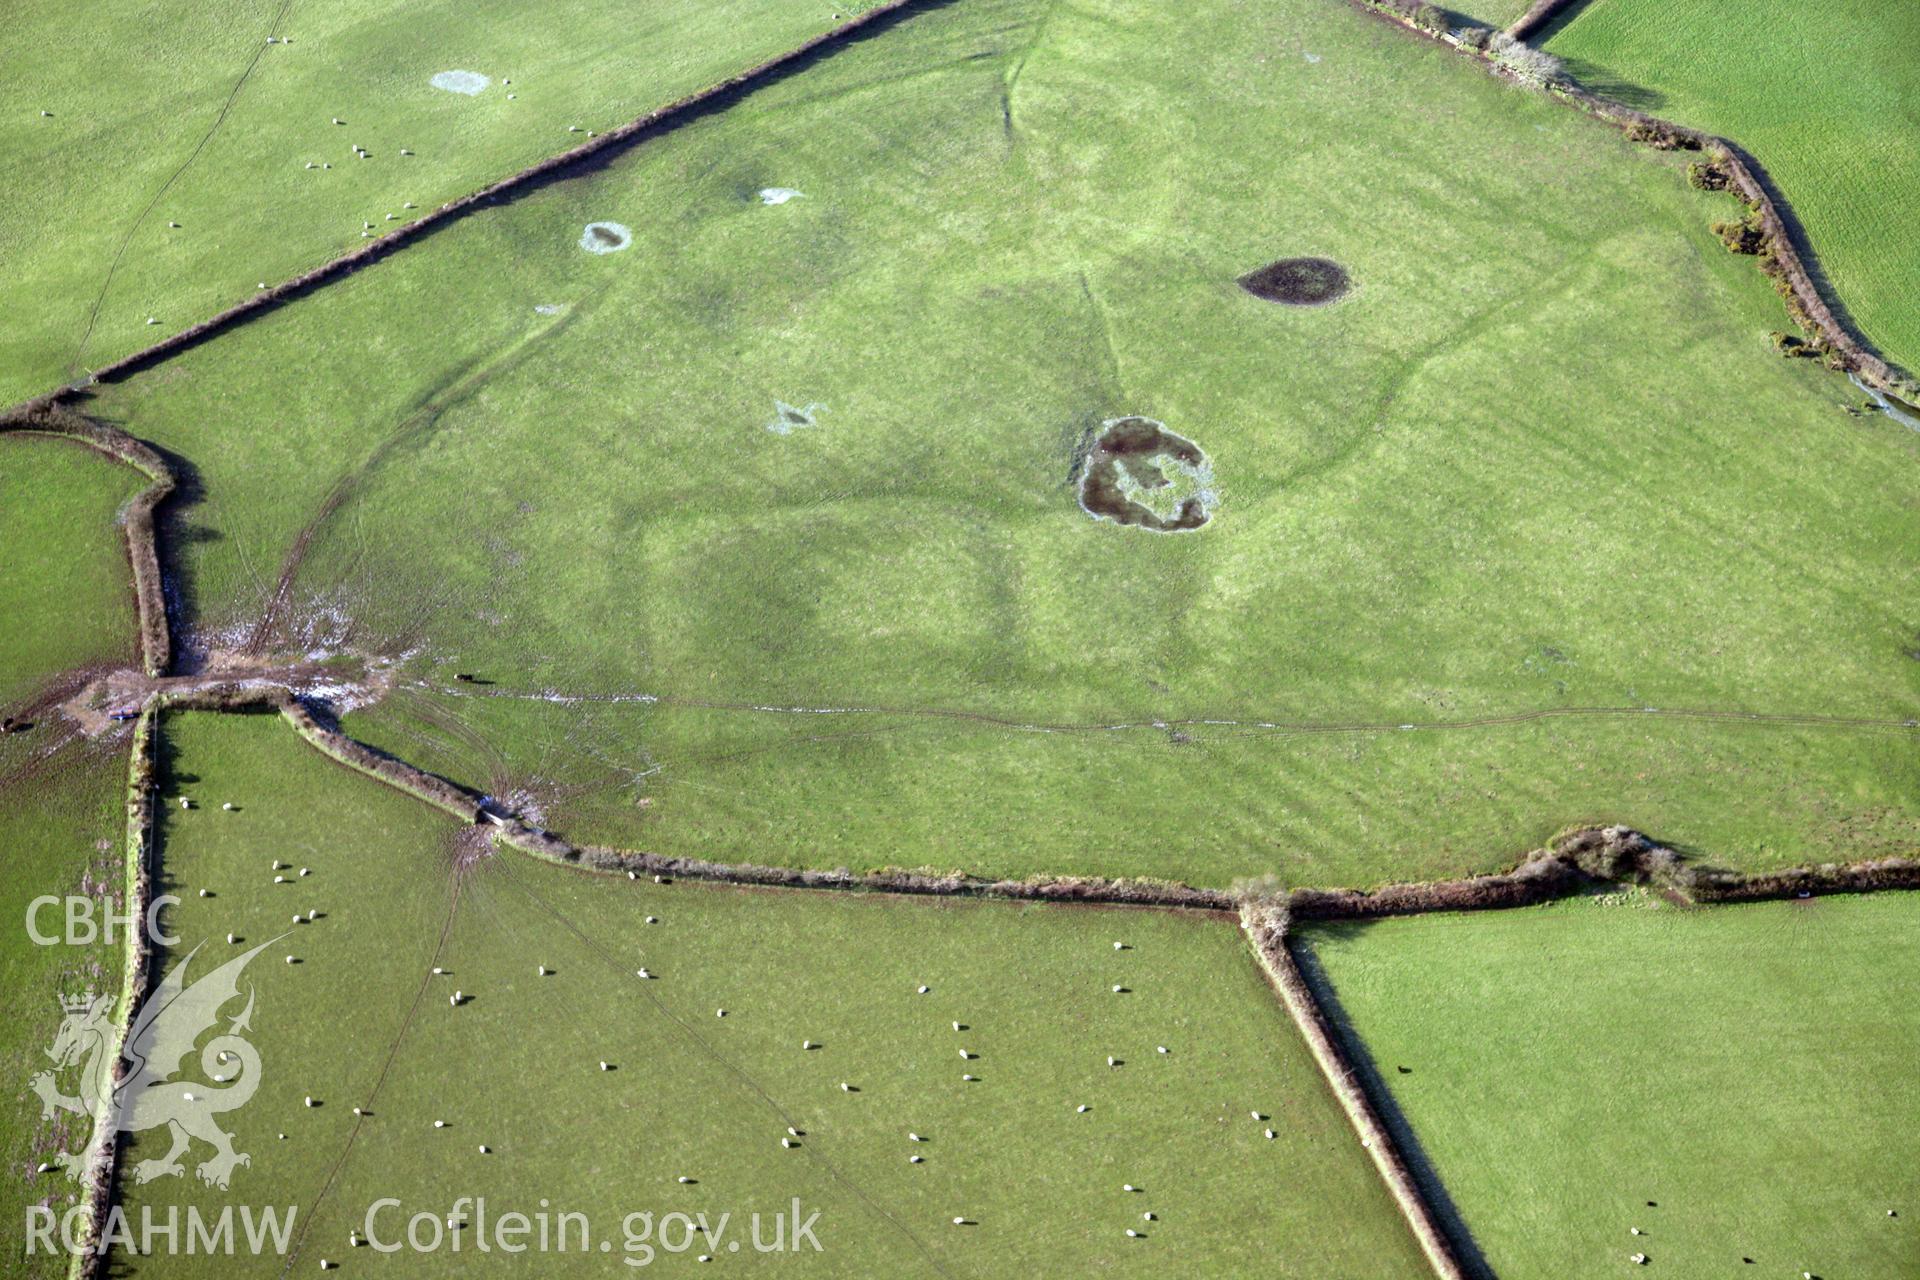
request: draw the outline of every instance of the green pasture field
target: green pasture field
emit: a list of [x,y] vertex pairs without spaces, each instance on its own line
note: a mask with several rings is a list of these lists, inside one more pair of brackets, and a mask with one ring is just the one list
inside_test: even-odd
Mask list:
[[54,674],[93,664],[137,664],[137,630],[126,545],[118,519],[120,507],[148,484],[141,474],[71,440],[0,433],[0,708],[8,712]]
[[[0,83],[0,301],[9,319],[0,336],[0,405],[40,394],[181,329],[360,244],[366,222],[380,230],[490,182],[785,51],[871,6],[871,0],[656,0],[645,5],[436,1],[420,4],[255,0],[213,6],[173,0],[116,0],[77,24],[66,4],[32,0],[8,8],[9,61]],[[485,74],[493,83],[472,97],[432,86],[431,77],[452,69]]]
[[1505,29],[1525,13],[1530,6],[1531,0],[1457,0],[1454,4],[1439,6],[1459,19],[1455,25],[1474,25],[1490,27],[1496,30]]
[[[123,933],[116,928],[112,941],[88,929],[104,929],[104,915],[126,911],[123,797],[126,774],[124,757],[111,748],[70,747],[58,764],[21,776],[19,756],[0,748],[0,972],[0,989],[8,993],[7,1015],[0,1025],[0,1214],[6,1245],[0,1256],[0,1275],[41,1278],[66,1274],[65,1258],[28,1259],[16,1244],[29,1205],[48,1204],[61,1211],[78,1200],[63,1172],[37,1173],[39,1165],[83,1146],[91,1123],[67,1112],[46,1117],[30,1082],[51,1064],[46,1055],[60,1030],[65,997],[119,994],[123,983]],[[65,901],[69,896],[91,902],[90,917],[77,910],[74,930],[67,930]],[[34,911],[33,923],[45,946],[28,932],[28,912],[35,899],[49,896],[61,900]]]
[[[758,1262],[820,1275],[1164,1274],[1167,1265],[1221,1274],[1420,1276],[1425,1270],[1414,1242],[1229,917],[751,890],[593,875],[460,839],[457,825],[324,759],[271,717],[169,715],[164,790],[190,793],[202,807],[166,810],[161,853],[181,944],[225,957],[282,934],[244,973],[255,1000],[251,1037],[263,1063],[259,1094],[222,1116],[251,1160],[220,1193],[186,1172],[123,1188],[128,1214],[175,1205],[295,1205],[293,1270],[338,1261],[342,1273],[446,1275],[451,1253],[385,1256],[347,1241],[383,1196],[401,1202],[374,1219],[375,1239],[398,1236],[413,1213],[484,1195],[492,1212],[582,1211],[625,1258],[624,1214],[733,1211],[742,1242],[753,1210],[818,1209],[820,1248]],[[515,1274],[605,1273],[599,1253],[477,1257],[469,1234],[463,1266]],[[117,1257],[132,1274],[225,1274],[231,1260]],[[164,1135],[142,1132],[128,1146],[126,1168],[165,1152]],[[698,1250],[654,1258],[667,1271],[691,1269]]]
[[[0,712],[24,718],[31,727],[0,736],[0,940],[0,989],[13,995],[0,1037],[0,1213],[0,1222],[21,1223],[29,1204],[68,1205],[75,1197],[61,1175],[35,1172],[59,1151],[78,1149],[87,1126],[69,1114],[45,1119],[30,1080],[50,1064],[45,1056],[60,1027],[64,997],[119,992],[122,979],[122,937],[98,934],[108,910],[124,911],[126,876],[121,802],[125,786],[124,733],[99,743],[65,739],[68,730],[56,711],[28,709],[50,679],[81,665],[132,663],[135,632],[129,574],[116,508],[146,483],[138,474],[70,441],[0,433]],[[49,1276],[65,1273],[62,1258],[30,1263],[10,1246],[0,1258],[0,1275]],[[70,896],[92,904],[68,933],[65,900]],[[29,907],[43,896],[59,900],[34,912],[32,929],[53,942],[43,946],[28,928]]]
[[1657,1273],[1677,1275],[1802,1275],[1896,1280],[1920,1269],[1920,1016],[1909,996],[1920,957],[1920,897],[1905,893],[1682,911],[1638,894],[1617,894],[1532,909],[1305,927],[1298,936],[1350,1035],[1362,1048],[1494,1272],[1505,1280],[1610,1274],[1643,1251]]
[[1911,369],[1920,366],[1920,221],[1913,195],[1920,187],[1920,74],[1910,53],[1920,41],[1920,7],[1863,0],[1829,0],[1814,7],[1777,0],[1732,4],[1671,4],[1656,0],[1587,0],[1545,39],[1548,50],[1565,58],[1581,83],[1656,114],[1727,136],[1758,158],[1801,222],[1829,286],[1856,325],[1888,358]]
[[[1706,230],[1734,205],[1686,187],[1682,164],[1341,4],[1052,7],[977,0],[927,10],[590,173],[473,216],[386,261],[98,395],[88,407],[195,461],[206,489],[185,554],[197,615],[187,643],[285,655],[342,645],[406,656],[397,693],[347,717],[347,730],[498,796],[566,836],[664,852],[787,863],[1163,875],[1212,885],[1272,870],[1290,882],[1370,883],[1500,867],[1565,823],[1626,821],[1715,862],[1755,868],[1913,848],[1920,828],[1911,726],[1920,698],[1911,484],[1920,436],[1856,406],[1845,380],[1771,353],[1783,312],[1765,279]],[[1169,536],[1092,520],[1076,502],[1076,458],[1103,420],[1146,414],[1206,451],[1219,505],[1205,529]],[[1239,274],[1295,253],[1336,258],[1356,287],[1329,307],[1289,309],[1238,290]],[[633,230],[624,251],[583,253],[583,229],[604,220]],[[1677,718],[1676,711],[1840,718],[1823,724]],[[1602,708],[1520,726],[1488,719]],[[818,410],[790,431],[775,402]]]

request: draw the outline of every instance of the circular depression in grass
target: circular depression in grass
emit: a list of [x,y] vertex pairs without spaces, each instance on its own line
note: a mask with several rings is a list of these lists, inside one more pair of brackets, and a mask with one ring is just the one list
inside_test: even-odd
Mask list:
[[430,84],[434,87],[444,90],[469,96],[477,95],[491,84],[490,78],[483,74],[464,70],[450,70],[437,73],[430,78]]
[[616,252],[626,249],[631,244],[632,234],[629,228],[619,223],[607,221],[597,221],[586,225],[578,245],[587,252],[600,254]]
[[1339,263],[1325,257],[1296,257],[1279,260],[1240,277],[1238,282],[1243,289],[1261,299],[1294,306],[1317,306],[1332,302],[1345,295],[1350,290],[1350,277]]

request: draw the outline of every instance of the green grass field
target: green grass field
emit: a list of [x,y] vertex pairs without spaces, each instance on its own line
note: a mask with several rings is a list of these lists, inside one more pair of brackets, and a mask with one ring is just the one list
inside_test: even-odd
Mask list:
[[1547,48],[1566,59],[1583,83],[1660,115],[1727,136],[1759,158],[1799,218],[1829,283],[1857,326],[1890,359],[1912,369],[1920,366],[1920,222],[1912,194],[1920,188],[1920,73],[1909,53],[1920,39],[1920,7],[1863,0],[1831,0],[1813,7],[1777,0],[1735,4],[1669,4],[1656,0],[1589,0],[1547,39]]
[[[0,781],[0,919],[0,989],[8,993],[7,1014],[0,1027],[0,1193],[0,1220],[8,1224],[0,1276],[48,1277],[66,1274],[65,1258],[26,1258],[14,1242],[29,1205],[46,1204],[62,1212],[78,1198],[62,1172],[38,1173],[58,1152],[78,1149],[90,1129],[85,1119],[65,1113],[46,1118],[29,1082],[51,1064],[45,1054],[61,1028],[64,998],[118,993],[122,988],[124,935],[117,928],[111,941],[92,930],[104,929],[108,910],[124,914],[126,877],[121,802],[125,784],[125,763],[111,748],[70,750],[57,766]],[[74,929],[68,931],[65,900],[71,896],[92,905],[77,909]],[[0,753],[0,766],[10,771],[19,761]],[[61,900],[33,910],[34,901],[45,896]]]
[[[751,1210],[818,1208],[821,1251],[784,1255],[778,1265],[824,1275],[1032,1274],[1164,1274],[1168,1265],[1220,1274],[1419,1276],[1424,1269],[1412,1240],[1230,920],[1219,917],[628,883],[458,842],[456,825],[325,760],[271,717],[190,715],[165,719],[165,794],[190,793],[202,807],[165,810],[161,857],[182,906],[166,918],[183,941],[224,957],[285,933],[246,972],[261,1091],[224,1119],[251,1160],[221,1193],[185,1174],[127,1188],[127,1212],[178,1204],[296,1205],[294,1268],[340,1261],[343,1273],[446,1275],[448,1257],[386,1256],[347,1243],[380,1197],[402,1201],[373,1224],[380,1240],[420,1209],[449,1213],[458,1195],[485,1196],[494,1210],[577,1209],[624,1252],[623,1214],[735,1211],[741,1241]],[[609,1265],[579,1252],[490,1259],[512,1274],[580,1274]],[[135,1274],[228,1274],[204,1258],[118,1258]],[[165,1153],[164,1136],[145,1132],[128,1145],[128,1165]],[[660,1253],[656,1266],[692,1267],[694,1255]]]
[[[1106,17],[985,0],[928,11],[578,179],[471,217],[413,249],[100,395],[92,407],[196,461],[208,493],[188,555],[201,645],[284,654],[339,642],[408,655],[404,693],[348,717],[348,729],[504,797],[571,837],[679,853],[782,862],[1161,874],[1219,885],[1245,872],[1350,884],[1497,867],[1567,822],[1627,821],[1724,863],[1753,867],[1912,848],[1920,831],[1910,720],[1920,699],[1910,475],[1920,438],[1879,417],[1848,417],[1846,382],[1770,353],[1782,313],[1765,280],[1706,231],[1731,205],[1687,189],[1678,163],[1341,5],[1295,0],[1263,10],[1122,5]],[[1207,529],[1171,537],[1089,520],[1074,498],[1075,451],[1103,419],[1153,415],[1207,451],[1221,503]],[[1335,306],[1296,311],[1252,299],[1232,281],[1270,258],[1311,251],[1345,263],[1357,288]],[[1585,707],[1860,717],[1872,727],[1580,716],[1516,729],[1479,719]],[[626,251],[582,253],[582,227],[608,219],[635,229]],[[821,405],[813,426],[775,433],[776,402]],[[1303,739],[1294,724],[1376,727]]]
[[1908,996],[1920,951],[1920,897],[1897,894],[1682,911],[1629,894],[1534,909],[1307,927],[1300,936],[1493,1270],[1504,1280],[1609,1274],[1643,1251],[1660,1275],[1814,1275],[1894,1280],[1920,1269],[1920,1018]]
[[140,474],[70,440],[0,433],[0,708],[10,708],[56,673],[94,664],[137,664],[134,607],[124,535],[118,524],[119,507],[148,483]]
[[[339,0],[252,0],[221,6],[118,0],[77,25],[64,5],[31,0],[8,7],[9,45],[24,52],[0,83],[0,258],[8,263],[0,294],[10,320],[0,338],[0,405],[37,395],[133,351],[360,244],[365,224],[391,230],[388,214],[408,218],[528,165],[769,58],[872,6],[868,0],[658,0],[643,7],[586,4],[344,3]],[[451,69],[478,72],[493,82],[474,96],[433,87],[431,77]]]
[[[1920,850],[1920,434],[1871,412],[1844,378],[1773,351],[1786,312],[1764,276],[1708,230],[1738,206],[1686,184],[1686,157],[1660,153],[1345,2],[931,0],[594,165],[486,208],[73,405],[177,458],[184,485],[161,517],[175,676],[298,689],[349,734],[576,843],[783,866],[1360,886],[1497,871],[1572,825],[1627,823],[1701,862],[1757,871]],[[211,1110],[243,1160],[150,1125],[122,1141],[114,1205],[130,1214],[270,1208],[291,1224],[280,1260],[114,1249],[107,1275],[210,1277],[321,1268],[436,1277],[483,1266],[475,1217],[576,1215],[559,1251],[490,1249],[483,1264],[529,1278],[759,1261],[751,1215],[814,1218],[819,1247],[767,1262],[809,1275],[1424,1277],[1432,1271],[1233,921],[1224,915],[659,883],[537,860],[317,752],[273,714],[168,711],[159,719],[157,892],[176,895],[160,967],[258,957],[149,1103]],[[1907,992],[1920,951],[1920,894],[1686,910],[1626,889],[1530,910],[1301,927],[1302,960],[1439,1203],[1501,1280],[1602,1276],[1644,1251],[1658,1274],[1908,1278],[1920,1270],[1920,1019]],[[25,0],[1,24],[15,49],[0,86],[0,404],[47,391],[433,208],[818,35],[878,1],[664,0],[645,6],[116,1],[88,16]],[[1589,86],[1751,147],[1785,191],[1850,317],[1892,357],[1915,363],[1920,256],[1901,200],[1920,173],[1905,14],[1588,0],[1548,40]],[[76,1196],[43,1162],[82,1139],[82,1117],[44,1118],[32,1085],[76,993],[118,991],[125,952],[107,941],[41,946],[17,927],[36,896],[124,897],[126,726],[90,738],[42,709],[0,741],[0,975],[12,996],[0,1040],[0,1223]],[[0,434],[0,709],[13,714],[53,678],[138,665],[122,511],[144,478],[69,442]],[[1281,307],[1235,282],[1290,257],[1337,262],[1268,277],[1352,282],[1327,306]],[[1176,534],[1095,518],[1102,483],[1170,518],[1190,492],[1209,518]],[[0,1277],[69,1275],[3,1230]],[[1176,441],[1168,489],[1126,441]],[[1504,25],[1525,0],[1481,0],[1476,20]],[[250,1045],[237,1070],[209,1037]]]

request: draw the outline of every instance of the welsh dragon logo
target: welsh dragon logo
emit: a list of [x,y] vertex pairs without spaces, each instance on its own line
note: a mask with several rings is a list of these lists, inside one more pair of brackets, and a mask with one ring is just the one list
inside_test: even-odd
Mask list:
[[[129,1133],[165,1126],[171,1130],[171,1148],[164,1156],[139,1162],[132,1172],[137,1183],[185,1172],[181,1160],[196,1138],[215,1149],[196,1169],[201,1181],[225,1190],[237,1166],[250,1164],[250,1156],[234,1149],[233,1135],[220,1128],[218,1116],[243,1106],[259,1088],[261,1064],[257,1050],[240,1034],[249,1029],[255,998],[250,986],[244,1008],[199,1051],[201,1072],[214,1083],[175,1079],[205,1031],[216,1027],[223,1007],[238,996],[241,971],[274,940],[267,941],[187,984],[186,973],[200,950],[198,945],[168,972],[129,1024],[122,1054],[128,1069],[115,1083],[114,1027],[109,1018],[112,996],[88,996],[62,1001],[67,1014],[47,1055],[55,1066],[35,1076],[30,1085],[42,1100],[43,1119],[63,1111],[96,1117],[96,1134]],[[83,1174],[91,1137],[74,1153],[62,1153],[56,1160],[75,1181]],[[78,1064],[76,1095],[61,1093],[55,1074]]]

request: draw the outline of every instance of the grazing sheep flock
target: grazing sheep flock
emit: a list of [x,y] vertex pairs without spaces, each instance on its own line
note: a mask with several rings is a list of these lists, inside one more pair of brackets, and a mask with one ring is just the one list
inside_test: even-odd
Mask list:
[[[1113,1070],[1127,1057],[1145,1057],[1157,1067],[1130,1081],[1112,1074],[1095,1083],[1063,1065],[1057,1078],[1035,1076],[1026,1045],[1006,1040],[1006,1024],[993,1007],[970,1007],[965,973],[941,973],[898,985],[899,1026],[853,1033],[838,1009],[828,1009],[826,1024],[784,1042],[799,1049],[794,1066],[773,1077],[772,1098],[807,1118],[797,1124],[781,1114],[773,1141],[805,1170],[817,1159],[844,1168],[866,1133],[881,1125],[909,1148],[890,1156],[914,1170],[914,1202],[942,1201],[952,1225],[978,1228],[982,1244],[995,1240],[1002,1212],[980,1178],[1008,1141],[1003,1108],[1010,1095],[1039,1122],[1041,1108],[1068,1112],[1094,1149],[1131,1160],[1129,1133],[1139,1121],[1139,1102],[1172,1083],[1171,1030],[1186,1018],[1179,1006],[1156,1009],[1156,987],[1130,959],[1132,947],[1101,938],[1092,957],[1081,951],[1080,993],[1100,982],[1113,992],[1138,992],[1137,1001],[1097,1015],[1103,1037],[1129,1026],[1139,1042],[1124,1040],[1098,1056]],[[522,951],[505,965],[443,951],[423,957],[427,985],[458,975],[464,983],[441,989],[450,1010],[473,1006],[438,1032],[416,1031],[447,1051],[459,1045],[481,1053],[497,1039],[507,1045],[530,1001],[563,1005],[583,997],[582,983],[601,983],[621,970],[617,952],[583,963],[571,953],[538,952],[530,964]],[[698,1032],[714,1054],[733,1059],[736,1044],[751,1044],[767,1029],[804,1011],[804,995],[740,988],[716,982],[679,952],[688,940],[675,935],[673,956],[639,946],[631,934],[615,945],[635,952],[623,971],[633,1000],[617,1003],[642,1024],[669,1027],[701,1010],[711,1014]],[[454,1094],[438,1105],[441,1115],[420,1115],[416,1096],[393,1093],[398,1076],[365,1093],[337,1118],[359,1127],[358,1143],[377,1144],[391,1127],[373,1117],[384,1110],[443,1133],[480,1128],[460,1151],[516,1170],[530,1145],[501,1127],[497,1104],[476,1113],[468,1096]],[[612,1117],[643,1116],[658,1060],[649,1052],[629,1052],[614,1024],[613,1037],[573,1061],[590,1061],[612,1091]],[[1158,1212],[1138,1207],[1157,1179],[1151,1168],[1131,1163],[1122,1178],[1099,1178],[1097,1165],[1059,1175],[1084,1179],[1092,1204],[1116,1196],[1139,1197],[1132,1205],[1118,1205],[1102,1230],[1143,1244]],[[316,904],[293,916],[315,941],[311,962],[317,973],[338,973],[327,913]],[[297,865],[275,857],[272,889],[256,890],[259,902],[294,879],[330,884],[337,877],[331,864]],[[927,1071],[939,1053],[957,1054],[967,1068],[958,1080],[971,1094],[940,1099],[955,1081]],[[304,1101],[315,1123],[326,1126],[323,1094],[344,1089],[339,1080],[314,1080]],[[666,1171],[677,1187],[725,1183],[720,1170],[706,1176]],[[635,922],[660,923],[659,889],[644,889],[648,911],[631,915]],[[807,1086],[844,1101],[821,1111],[806,1097]],[[622,889],[645,887],[645,876],[622,880]],[[652,1015],[658,1006],[669,1018],[661,1024]],[[1251,1109],[1257,1124],[1266,1111]]]

